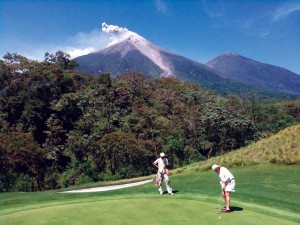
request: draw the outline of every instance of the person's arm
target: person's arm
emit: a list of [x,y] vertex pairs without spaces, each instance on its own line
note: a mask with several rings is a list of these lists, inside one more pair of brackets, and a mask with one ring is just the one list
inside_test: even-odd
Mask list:
[[152,165],[157,168],[159,168],[157,164],[156,165],[156,161],[151,163],[153,164]]
[[166,159],[165,162],[165,166],[164,170],[165,168],[165,172],[168,176],[169,172],[169,169],[170,167],[168,159]]
[[221,188],[222,192],[225,192],[226,184],[227,186],[226,181],[226,177],[224,173],[220,171],[219,176]]
[[225,193],[226,183],[227,182],[220,181],[220,182],[222,193]]

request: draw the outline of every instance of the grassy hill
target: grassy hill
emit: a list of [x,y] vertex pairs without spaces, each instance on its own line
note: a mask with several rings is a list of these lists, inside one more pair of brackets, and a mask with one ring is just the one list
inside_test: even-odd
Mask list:
[[[267,225],[271,224],[284,225],[295,225],[300,223],[300,181],[299,177],[300,169],[299,162],[300,125],[284,130],[273,136],[260,141],[240,150],[172,171],[171,182],[175,192],[174,196],[165,195],[160,196],[153,182],[145,185],[129,188],[105,192],[74,194],[64,194],[54,191],[27,193],[0,193],[0,224],[7,225],[28,224],[32,225],[39,224],[110,224],[114,225],[123,224],[152,224],[156,225],[161,224],[167,225],[182,224],[189,225],[204,224],[238,224],[248,225],[246,224]],[[234,175],[237,183],[236,193],[232,194],[232,206],[233,212],[229,214],[220,214],[218,209],[219,205],[223,206],[217,176],[210,168],[213,163],[227,166]],[[87,186],[99,185],[99,184],[90,184]],[[101,183],[102,186],[109,183]]]
[[211,165],[215,163],[218,164],[231,167],[236,166],[241,166],[252,165],[269,162],[277,164],[294,165],[300,165],[300,125],[296,125],[283,130],[276,134],[268,138],[263,139],[257,142],[246,147],[229,153],[221,156],[212,158],[204,162],[196,163],[191,165],[177,170],[181,171],[184,169],[207,170],[211,168]]

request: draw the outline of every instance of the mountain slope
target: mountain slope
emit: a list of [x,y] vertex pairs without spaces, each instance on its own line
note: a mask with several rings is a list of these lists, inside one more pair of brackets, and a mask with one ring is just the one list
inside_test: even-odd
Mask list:
[[206,65],[220,73],[222,77],[238,82],[249,85],[264,89],[283,92],[298,95],[300,95],[300,75],[294,73],[290,71],[283,68],[263,63],[258,62],[248,58],[232,53],[225,53],[206,63]]
[[133,70],[147,75],[151,75],[155,77],[160,76],[171,76],[173,75],[169,65],[163,58],[160,53],[162,49],[155,45],[136,33],[123,28],[122,28],[104,23],[102,25],[102,30],[107,33],[112,33],[117,40],[113,42],[107,47],[100,51],[92,53],[88,55],[75,58],[75,59],[80,65],[77,70],[91,72],[94,76],[104,72],[108,72],[115,76],[119,75],[129,70]]
[[113,77],[119,75],[129,70],[137,71],[146,75],[150,75],[157,77],[161,75],[164,71],[156,64],[147,57],[142,54],[129,43],[123,43],[114,47],[127,49],[126,55],[122,56],[123,52],[114,51],[110,49],[105,49],[102,51],[93,53],[83,56],[77,57],[75,60],[79,63],[80,67],[76,69],[80,71],[85,71],[90,73],[93,75],[98,75],[102,73],[109,72]]
[[[213,61],[207,65],[197,62],[176,54],[167,51],[153,44],[138,34],[123,28],[103,23],[102,26],[103,31],[112,35],[114,41],[104,49],[93,53],[73,59],[79,63],[77,70],[87,72],[95,76],[105,72],[110,73],[112,77],[120,75],[127,71],[135,71],[149,76],[156,77],[162,76],[167,77],[173,76],[182,80],[196,83],[206,89],[213,90],[222,95],[245,93],[255,91],[263,96],[285,98],[295,97],[288,94],[298,94],[297,81],[292,92],[288,87],[282,90],[289,95],[281,93],[280,85],[285,82],[280,81],[277,89],[272,86],[260,85],[256,83],[266,84],[265,80],[260,77],[247,81],[248,72],[243,79],[242,77],[239,79],[233,77],[230,72],[229,75],[222,70],[219,72],[217,65],[217,61]],[[266,72],[266,76],[269,76],[269,72]],[[236,75],[235,71],[232,72]],[[229,67],[232,67],[230,63]],[[240,66],[243,67],[242,63]]]
[[[135,71],[153,77],[159,77],[163,76],[170,77],[176,77],[182,80],[196,83],[207,89],[214,90],[223,95],[233,93],[250,91],[252,87],[232,81],[222,77],[208,66],[181,56],[171,53],[157,47],[155,53],[153,50],[151,55],[155,55],[155,62],[146,55],[143,54],[139,48],[129,40],[126,40],[109,47],[101,51],[82,56],[75,59],[80,64],[79,71],[85,71],[90,73],[93,75],[98,75],[102,73],[108,72],[114,77],[122,74],[127,71]],[[147,52],[151,52],[152,49]]]

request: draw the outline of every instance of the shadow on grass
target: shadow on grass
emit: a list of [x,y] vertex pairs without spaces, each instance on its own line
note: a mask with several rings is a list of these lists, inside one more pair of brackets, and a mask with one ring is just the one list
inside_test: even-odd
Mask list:
[[231,212],[234,212],[243,211],[244,209],[240,207],[232,206],[230,208]]
[[[179,192],[178,190],[174,190],[172,191],[174,195],[175,194]],[[168,194],[168,192],[167,191],[163,191],[163,194]]]

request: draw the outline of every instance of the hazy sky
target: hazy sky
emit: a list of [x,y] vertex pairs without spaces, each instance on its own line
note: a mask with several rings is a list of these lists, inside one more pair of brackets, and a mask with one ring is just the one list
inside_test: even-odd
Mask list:
[[283,67],[300,74],[300,0],[210,0],[72,0],[0,0],[0,54],[1,58],[6,52],[21,54],[31,59],[43,60],[45,52],[54,53],[58,50],[62,50],[74,56],[100,50],[113,41],[113,37],[101,30],[101,24],[105,22],[110,25],[115,25],[137,33],[156,45],[172,52],[203,63],[225,52],[233,52],[261,62]]

